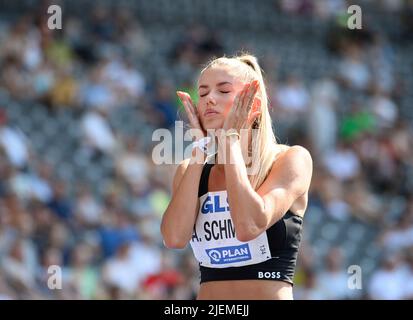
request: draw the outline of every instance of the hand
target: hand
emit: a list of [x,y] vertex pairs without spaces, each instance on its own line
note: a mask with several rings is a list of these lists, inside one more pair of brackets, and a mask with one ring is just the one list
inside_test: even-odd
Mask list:
[[[189,94],[181,91],[176,92],[184,107],[190,124],[191,128],[190,132],[193,137],[194,142],[199,140],[206,136],[205,130],[203,130],[202,126],[199,119],[199,115],[196,107],[195,107]],[[198,147],[192,149],[190,164],[203,164],[206,158],[206,154]]]
[[246,84],[242,90],[235,97],[233,105],[224,123],[223,129],[226,133],[227,130],[234,129],[240,132],[241,129],[249,129],[252,125],[255,119],[261,115],[261,111],[256,109],[252,111],[252,107],[254,103],[255,97],[259,87],[259,83],[256,79],[250,83]]
[[199,119],[199,116],[197,108],[195,107],[189,94],[185,92],[179,91],[176,92],[184,107],[190,123],[191,127],[191,129],[196,129],[203,133],[203,136],[206,136],[205,131],[202,126]]

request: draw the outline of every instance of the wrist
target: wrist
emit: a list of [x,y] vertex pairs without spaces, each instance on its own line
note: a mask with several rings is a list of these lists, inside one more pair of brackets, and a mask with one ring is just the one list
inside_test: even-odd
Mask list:
[[240,140],[240,135],[236,129],[227,129],[229,130],[225,130],[219,134],[218,139],[219,145],[222,147],[233,144]]
[[206,160],[210,158],[216,154],[216,151],[214,151],[214,146],[212,143],[212,138],[208,136],[195,140],[192,144],[192,149],[191,156],[193,163],[201,164],[205,164]]
[[196,164],[203,165],[205,162],[206,158],[206,154],[203,152],[198,148],[193,148],[191,154],[190,164]]

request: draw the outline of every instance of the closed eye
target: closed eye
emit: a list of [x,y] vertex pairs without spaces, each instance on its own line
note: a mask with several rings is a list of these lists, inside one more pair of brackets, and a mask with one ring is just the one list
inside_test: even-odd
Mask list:
[[[225,94],[231,92],[229,91],[220,91],[220,92]],[[205,93],[205,94],[200,95],[200,97],[204,97],[209,93]]]

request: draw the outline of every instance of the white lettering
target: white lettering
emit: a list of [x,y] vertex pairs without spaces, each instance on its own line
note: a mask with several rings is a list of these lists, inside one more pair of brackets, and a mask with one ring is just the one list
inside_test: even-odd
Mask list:
[[265,278],[266,279],[277,279],[281,278],[281,274],[278,270],[278,272],[260,272],[262,271],[258,272],[258,278],[261,279]]

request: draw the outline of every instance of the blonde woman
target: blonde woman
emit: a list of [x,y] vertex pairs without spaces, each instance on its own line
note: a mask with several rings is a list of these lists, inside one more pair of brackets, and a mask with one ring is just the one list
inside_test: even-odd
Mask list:
[[[163,216],[161,230],[165,245],[169,248],[184,248],[189,242],[200,265],[201,283],[197,299],[293,299],[292,285],[301,236],[304,212],[307,206],[309,188],[312,175],[312,158],[308,151],[300,146],[289,146],[277,144],[272,128],[272,123],[268,109],[266,91],[260,67],[255,57],[250,54],[232,57],[221,57],[212,61],[201,71],[198,81],[199,102],[195,107],[189,95],[183,92],[177,92],[187,113],[191,126],[204,134],[214,129],[221,133],[216,135],[217,141],[218,163],[208,160],[206,155],[197,148],[192,150],[192,158],[184,160],[179,166],[174,177],[172,198]],[[247,171],[255,164],[259,164],[252,173]],[[240,134],[247,129],[248,135]]]

